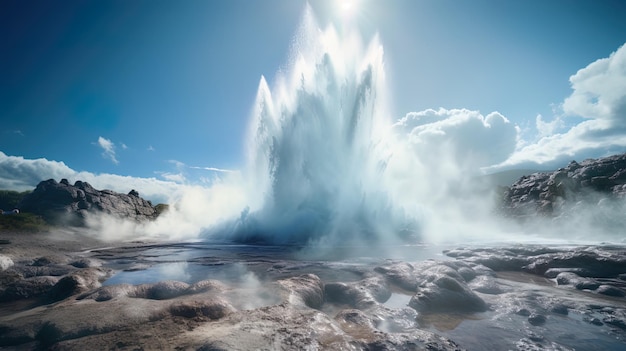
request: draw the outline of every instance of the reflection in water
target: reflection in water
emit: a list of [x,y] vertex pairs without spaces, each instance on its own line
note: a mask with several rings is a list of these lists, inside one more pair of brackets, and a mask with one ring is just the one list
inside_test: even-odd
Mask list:
[[440,332],[451,331],[459,327],[462,322],[468,320],[480,320],[479,315],[477,314],[468,314],[446,313],[429,313],[419,315],[417,320],[420,327],[425,328],[433,327]]
[[408,307],[408,304],[412,296],[404,294],[398,293],[392,293],[390,297],[384,304],[386,307],[393,308],[401,308]]
[[154,283],[166,280],[174,280],[189,283],[193,283],[195,282],[191,273],[194,270],[188,262],[168,262],[151,266],[141,265],[147,269],[137,269],[138,265],[132,266],[132,269],[119,272],[104,282],[104,285],[111,285],[127,283],[135,285],[139,284]]
[[318,257],[295,246],[268,246],[200,242],[196,243],[177,243],[96,250],[94,256],[106,261],[108,267],[119,272],[104,282],[104,286],[124,283],[133,284],[153,283],[165,280],[176,280],[188,283],[194,283],[201,280],[213,279],[232,284],[245,284],[247,272],[253,272],[260,280],[277,279],[295,275],[302,271],[316,274],[325,281],[352,281],[359,280],[358,267],[379,264],[385,259],[389,258],[415,261],[430,259],[449,259],[441,254],[443,246],[414,246],[404,245],[388,248],[383,256],[379,251],[376,256],[369,250],[364,250],[360,247],[341,247],[340,251],[344,257],[342,261],[325,250],[324,257]]

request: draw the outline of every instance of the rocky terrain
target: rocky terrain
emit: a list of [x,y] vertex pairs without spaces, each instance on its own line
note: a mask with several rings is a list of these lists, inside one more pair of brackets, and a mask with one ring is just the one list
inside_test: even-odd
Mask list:
[[48,222],[78,226],[85,226],[85,219],[89,214],[102,213],[122,218],[140,221],[153,219],[157,217],[157,209],[148,201],[140,197],[138,191],[132,190],[127,194],[123,194],[108,190],[98,190],[94,188],[87,182],[77,181],[72,186],[66,179],[56,182],[53,178],[39,183],[33,192],[25,196],[17,207],[23,212],[29,212],[43,216]]
[[617,199],[623,199],[626,195],[626,154],[596,159],[590,159],[580,162],[572,161],[565,167],[552,172],[540,172],[525,176],[506,189],[503,199],[503,211],[506,215],[518,218],[533,216],[538,214],[550,217],[557,216],[569,210],[581,201],[596,204],[600,201],[609,201]]
[[[447,249],[446,256],[434,260],[388,259],[372,257],[357,257],[330,261],[299,258],[297,252],[280,248],[238,245],[197,243],[164,244],[128,243],[109,248],[83,247],[98,244],[69,236],[53,250],[32,251],[35,255],[26,255],[28,238],[14,238],[19,247],[0,246],[0,348],[20,350],[48,349],[71,350],[96,349],[267,350],[472,350],[495,349],[524,350],[619,350],[626,340],[626,248],[607,246],[565,247],[524,246]],[[62,245],[76,251],[57,250]]]

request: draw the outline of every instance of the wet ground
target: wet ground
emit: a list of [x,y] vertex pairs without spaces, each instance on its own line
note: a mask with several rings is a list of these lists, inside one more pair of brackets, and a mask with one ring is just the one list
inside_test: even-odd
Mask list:
[[[622,322],[612,321],[610,316],[619,311],[618,315],[623,317],[626,299],[595,294],[591,291],[572,289],[558,285],[556,280],[522,271],[493,271],[494,283],[501,288],[497,294],[479,294],[490,305],[489,309],[483,312],[459,313],[452,311],[425,313],[417,314],[416,326],[447,337],[470,350],[495,349],[567,349],[590,350],[622,350],[626,345],[626,334]],[[309,273],[316,274],[325,282],[356,282],[363,278],[363,273],[376,266],[402,260],[367,257],[356,257],[340,260],[308,260],[299,258],[296,247],[291,252],[282,247],[194,243],[129,249],[135,259],[108,259],[107,266],[118,270],[104,285],[124,283],[135,284],[150,283],[166,280],[176,280],[192,283],[207,279],[215,279],[234,286],[245,286],[252,281],[256,284],[275,281],[299,274]],[[445,261],[452,258],[441,254],[442,247],[413,246],[400,255],[403,261],[414,262],[429,260]],[[407,308],[414,292],[399,289],[395,289],[382,305],[392,309]],[[343,307],[330,303],[323,310],[332,313]],[[105,260],[108,254],[117,250],[97,251],[95,256]],[[559,311],[552,311],[554,305],[565,306]],[[124,255],[121,251],[112,256]]]
[[[222,349],[287,349],[307,347],[311,349],[423,349],[446,350],[623,350],[626,346],[626,249],[618,246],[588,246],[548,247],[533,245],[452,248],[419,245],[387,247],[385,252],[394,252],[393,257],[376,257],[363,248],[336,248],[316,257],[298,247],[261,246],[198,242],[194,243],[137,243],[68,254],[66,259],[49,260],[38,258],[20,261],[4,271],[3,302],[0,307],[0,349],[34,349],[53,346],[63,350],[85,347],[122,349],[145,348]],[[46,281],[49,287],[40,294],[8,299],[7,291],[25,281]],[[77,312],[102,314],[102,320],[63,320]],[[59,290],[61,280],[79,275],[78,283],[68,292]],[[166,339],[144,339],[163,329],[172,334]],[[119,318],[109,315],[113,310],[120,314]]]

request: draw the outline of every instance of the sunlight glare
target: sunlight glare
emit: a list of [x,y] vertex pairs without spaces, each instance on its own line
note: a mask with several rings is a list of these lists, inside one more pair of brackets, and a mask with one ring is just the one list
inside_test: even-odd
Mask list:
[[348,18],[352,17],[357,10],[358,6],[358,0],[339,0],[338,3],[339,7],[339,11],[342,17],[347,18]]

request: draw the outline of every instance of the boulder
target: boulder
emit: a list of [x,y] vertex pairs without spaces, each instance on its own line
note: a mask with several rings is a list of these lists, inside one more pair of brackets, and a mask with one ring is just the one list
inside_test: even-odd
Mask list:
[[4,255],[0,255],[0,271],[4,271],[13,266],[14,264],[13,260],[9,257]]
[[410,292],[414,292],[417,287],[417,280],[416,276],[419,274],[419,270],[412,264],[405,262],[400,262],[382,266],[374,267],[374,271],[383,275],[390,283]]
[[152,284],[144,284],[137,286],[136,291],[130,295],[132,297],[159,300],[164,300],[179,297],[188,294],[188,290],[190,285],[184,282],[170,280],[166,280]]
[[417,292],[410,300],[409,306],[420,312],[481,312],[487,309],[487,304],[464,283],[448,275],[443,274],[436,277],[432,281],[424,282],[418,287]]
[[200,318],[205,317],[212,320],[217,320],[235,311],[235,309],[227,302],[219,298],[215,298],[208,300],[197,300],[177,302],[170,306],[170,312],[172,315],[187,318]]
[[139,221],[157,218],[157,211],[150,201],[142,199],[137,191],[131,190],[128,195],[106,190],[99,191],[86,182],[77,181],[72,186],[65,178],[58,183],[53,178],[45,181],[40,182],[34,191],[23,198],[19,205],[22,211],[40,215],[50,222],[55,223],[62,223],[79,226],[84,226],[86,217],[91,213],[101,213],[121,218],[127,218]]
[[319,277],[313,274],[306,274],[301,276],[280,280],[276,283],[287,293],[287,300],[297,305],[299,302],[311,308],[320,309],[325,300],[324,293],[324,284]]
[[384,278],[380,277],[372,277],[358,282],[350,283],[337,282],[325,284],[324,289],[326,301],[350,306],[357,309],[365,309],[374,306],[378,303],[383,303],[389,299],[391,292],[388,287]]
[[51,301],[59,301],[74,295],[86,292],[87,291],[101,287],[100,281],[106,278],[110,273],[109,271],[99,268],[86,268],[63,277],[48,291],[47,298]]
[[497,295],[503,293],[504,289],[497,283],[496,279],[490,276],[480,276],[475,279],[471,281],[468,285],[472,290],[485,294]]
[[60,277],[43,276],[36,277],[18,280],[7,285],[0,293],[0,302],[6,302],[40,297],[48,293],[58,282]]

